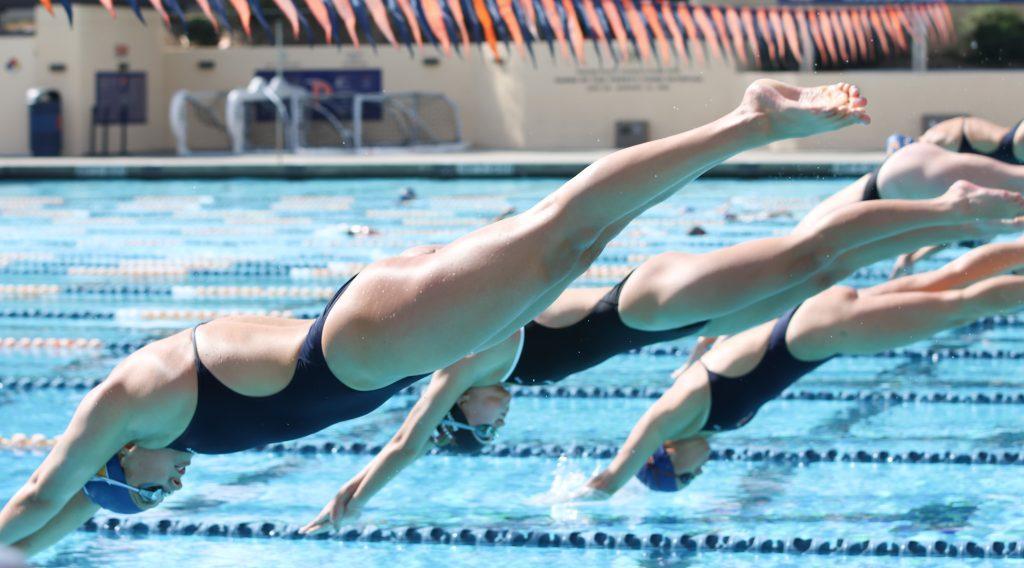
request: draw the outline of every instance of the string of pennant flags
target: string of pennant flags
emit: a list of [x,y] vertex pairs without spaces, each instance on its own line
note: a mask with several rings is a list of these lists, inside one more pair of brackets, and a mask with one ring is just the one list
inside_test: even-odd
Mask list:
[[[300,0],[320,31],[314,33],[297,0],[272,0],[296,39],[304,35],[312,43],[321,31],[326,43],[342,43],[342,30],[356,48],[367,42],[375,51],[378,43],[373,29],[392,47],[403,45],[411,52],[431,43],[447,55],[469,51],[472,44],[484,45],[499,60],[499,43],[512,44],[521,57],[534,57],[534,44],[546,43],[550,51],[583,64],[588,40],[595,43],[599,58],[605,51],[616,61],[638,57],[645,62],[654,59],[706,66],[710,61],[732,61],[746,67],[778,66],[789,58],[802,64],[809,47],[822,65],[865,63],[909,51],[911,43],[925,35],[931,44],[948,45],[957,41],[952,14],[946,2],[935,2],[826,6],[754,6],[694,5],[674,0]],[[216,30],[233,28],[227,6],[231,6],[246,36],[252,36],[253,19],[271,36],[270,26],[258,0],[193,0]],[[185,27],[184,0],[147,0],[168,27],[173,16]],[[127,0],[135,15],[143,22],[140,0]],[[113,0],[98,0],[113,18],[117,16]],[[72,0],[59,0],[72,21]],[[43,7],[53,15],[53,0],[39,0]]]

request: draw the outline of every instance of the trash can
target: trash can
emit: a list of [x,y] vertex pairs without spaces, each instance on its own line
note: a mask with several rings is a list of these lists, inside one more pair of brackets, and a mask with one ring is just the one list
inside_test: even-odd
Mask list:
[[29,114],[30,148],[32,156],[60,156],[62,147],[62,124],[61,97],[57,91],[49,89],[28,89],[27,102]]

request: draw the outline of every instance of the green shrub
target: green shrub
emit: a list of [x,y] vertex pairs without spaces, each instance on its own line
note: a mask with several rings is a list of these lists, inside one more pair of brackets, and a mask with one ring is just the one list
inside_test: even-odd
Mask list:
[[1013,8],[990,6],[973,10],[965,20],[962,28],[964,43],[964,51],[967,61],[976,65],[986,67],[1015,67],[1024,65],[1024,17],[1019,10]]
[[187,19],[187,35],[190,45],[195,46],[216,46],[219,40],[219,36],[213,25],[205,17],[198,16]]

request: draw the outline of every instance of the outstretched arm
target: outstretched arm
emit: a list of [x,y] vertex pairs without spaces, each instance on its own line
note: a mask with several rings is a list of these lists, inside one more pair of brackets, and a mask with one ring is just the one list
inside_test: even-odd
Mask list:
[[861,291],[861,295],[875,295],[909,291],[937,291],[961,288],[1024,265],[1024,242],[1016,242],[988,244],[969,251],[941,268],[929,272],[902,277]]
[[46,525],[29,536],[15,543],[14,547],[20,550],[27,556],[31,556],[58,542],[67,534],[75,530],[95,514],[101,508],[89,500],[82,491],[79,491]]
[[694,344],[691,352],[686,361],[682,366],[675,370],[672,374],[672,379],[679,379],[687,369],[702,358],[715,344],[723,336],[703,336],[702,334]]
[[696,368],[679,380],[654,403],[637,423],[620,449],[607,468],[591,478],[586,487],[589,492],[583,496],[602,497],[613,495],[636,474],[660,445],[669,440],[688,438],[698,433],[703,424],[705,412],[710,402],[710,394],[704,382],[685,379],[694,377],[693,373],[705,371]]
[[[105,462],[129,441],[127,433],[127,417],[132,406],[122,387],[115,383],[100,386],[88,394],[79,406],[68,427],[43,462],[0,512],[0,545],[11,545],[27,542],[50,543],[69,530],[65,527],[81,517],[82,509],[77,507],[67,508],[88,480],[100,470]],[[65,511],[72,512],[74,518],[58,519]],[[29,546],[35,552],[40,546]],[[43,529],[43,534],[35,535]]]
[[891,271],[889,279],[893,279],[912,274],[914,270],[914,265],[919,262],[936,254],[947,246],[945,245],[929,245],[911,253],[906,253],[899,256],[895,262]]
[[429,385],[415,405],[396,434],[362,471],[345,484],[314,520],[300,529],[308,535],[338,528],[343,521],[355,519],[369,500],[406,467],[429,450],[432,436],[437,427],[463,394],[472,387],[492,385],[503,381],[514,364],[519,345],[521,332],[517,332],[504,341],[481,353],[469,356],[446,368],[435,372]]

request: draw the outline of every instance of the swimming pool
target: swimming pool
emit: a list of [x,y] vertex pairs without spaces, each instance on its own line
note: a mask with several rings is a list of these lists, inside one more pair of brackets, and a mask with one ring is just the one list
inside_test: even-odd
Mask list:
[[[593,472],[608,448],[620,442],[652,399],[643,389],[664,389],[681,356],[664,346],[621,357],[566,381],[553,397],[517,396],[496,455],[479,458],[432,456],[420,460],[377,497],[352,531],[339,540],[297,541],[286,538],[289,528],[309,520],[341,484],[368,460],[366,450],[351,443],[380,444],[391,435],[414,400],[412,393],[398,396],[376,412],[275,451],[196,457],[181,491],[159,508],[137,517],[146,524],[107,530],[109,516],[101,513],[95,532],[79,532],[38,559],[45,566],[116,566],[187,563],[198,566],[307,565],[339,561],[378,564],[475,566],[490,562],[513,566],[558,562],[612,565],[687,563],[695,547],[700,565],[833,565],[830,557],[728,552],[748,548],[795,552],[809,538],[814,552],[842,551],[904,554],[945,551],[936,541],[952,544],[960,556],[979,553],[967,543],[1014,541],[1024,528],[1024,519],[1014,512],[1024,485],[1016,456],[1024,436],[1018,417],[1024,380],[1017,371],[1024,335],[1017,319],[978,328],[955,330],[886,357],[837,358],[797,384],[784,399],[768,404],[749,427],[715,439],[721,454],[685,493],[656,495],[633,483],[606,504],[551,505],[551,497]],[[271,311],[301,317],[314,316],[341,281],[362,265],[414,245],[448,241],[512,207],[521,211],[561,183],[557,179],[274,181],[239,179],[223,181],[0,182],[0,417],[0,433],[59,433],[85,390],[68,387],[102,378],[127,350],[197,322],[231,311]],[[698,251],[786,231],[816,202],[848,181],[706,181],[698,183],[643,216],[618,238],[582,280],[583,285],[611,284],[648,255],[672,249]],[[39,453],[0,451],[0,503],[8,498],[43,458]],[[852,277],[855,286],[878,282],[887,267],[879,264]],[[378,235],[349,236],[348,225],[371,225]],[[398,206],[398,195],[408,185],[419,198]],[[159,535],[162,519],[180,520],[167,535]],[[843,560],[877,566],[883,559],[868,557]],[[924,263],[928,268],[952,257],[952,250]],[[668,536],[672,547],[648,538],[652,533]],[[724,222],[725,208],[742,220]],[[932,558],[902,563],[934,565]],[[708,234],[689,235],[695,225]]]

